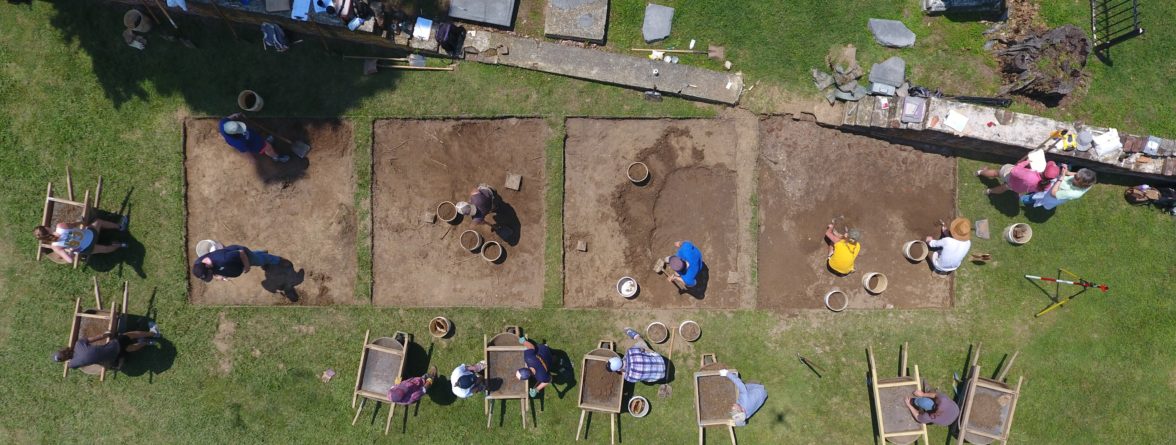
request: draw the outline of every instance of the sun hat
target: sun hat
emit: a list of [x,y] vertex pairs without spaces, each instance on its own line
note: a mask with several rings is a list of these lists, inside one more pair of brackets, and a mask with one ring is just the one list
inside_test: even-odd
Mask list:
[[918,397],[913,400],[914,405],[923,411],[927,412],[931,411],[935,408],[935,404],[933,400],[929,398],[925,397]]
[[225,122],[222,127],[223,131],[227,134],[234,135],[244,134],[247,130],[246,125],[242,122],[230,120]]
[[475,209],[473,205],[465,201],[460,201],[455,204],[458,213],[467,216],[475,214]]
[[1041,176],[1046,179],[1054,179],[1058,177],[1060,173],[1060,167],[1053,161],[1049,161],[1046,166]]
[[677,256],[671,256],[668,261],[670,268],[676,272],[681,273],[685,271],[686,267],[686,262]]
[[459,388],[464,389],[468,389],[472,387],[476,381],[476,377],[472,374],[466,374],[459,378],[456,383]]
[[969,219],[962,217],[958,217],[953,219],[949,227],[951,237],[961,241],[968,241],[970,238],[971,225]]
[[613,357],[608,360],[608,369],[611,371],[620,371],[623,365],[622,360],[618,357]]
[[517,370],[517,375],[520,380],[526,380],[530,379],[533,375],[529,368],[524,367]]
[[847,230],[847,236],[852,242],[856,243],[861,241],[861,231],[855,228],[851,228]]

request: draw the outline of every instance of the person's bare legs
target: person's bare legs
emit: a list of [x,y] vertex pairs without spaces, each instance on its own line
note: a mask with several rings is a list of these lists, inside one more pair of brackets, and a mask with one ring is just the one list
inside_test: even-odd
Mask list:
[[999,176],[999,169],[991,167],[985,167],[977,172],[977,176],[985,178],[994,179]]
[[829,252],[831,255],[834,251],[834,246],[842,237],[835,232],[833,224],[827,225],[827,230],[824,235],[825,239],[829,245]]

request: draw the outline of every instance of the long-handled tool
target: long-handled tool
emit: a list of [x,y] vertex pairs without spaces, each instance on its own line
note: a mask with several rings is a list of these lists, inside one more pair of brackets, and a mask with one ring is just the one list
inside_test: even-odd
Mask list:
[[815,374],[820,378],[822,378],[821,372],[824,370],[806,358],[801,355],[797,352],[797,356],[800,361],[806,366]]
[[[1055,283],[1055,288],[1054,295],[1050,298],[1055,302],[1038,313],[1034,317],[1039,317],[1049,312],[1062,306],[1091,288],[1096,288],[1105,293],[1109,291],[1109,286],[1105,284],[1096,284],[1088,281],[1064,269],[1058,268],[1058,278],[1043,277],[1031,275],[1024,275],[1026,279]],[[1072,285],[1082,287],[1077,293],[1064,297],[1060,297],[1060,289],[1062,284]],[[1060,279],[1063,272],[1075,278],[1078,281],[1066,280]]]
[[153,0],[156,5],[163,13],[176,32],[177,39],[186,47],[195,49],[196,45],[189,39],[183,33],[178,26],[178,25],[173,19],[167,11],[166,7],[158,0]]
[[249,124],[257,126],[259,128],[289,145],[292,152],[300,158],[305,158],[308,153],[311,149],[311,146],[305,142],[301,141],[295,141],[280,135],[276,133],[254,120],[247,117],[242,113],[240,113],[241,117],[247,120]]

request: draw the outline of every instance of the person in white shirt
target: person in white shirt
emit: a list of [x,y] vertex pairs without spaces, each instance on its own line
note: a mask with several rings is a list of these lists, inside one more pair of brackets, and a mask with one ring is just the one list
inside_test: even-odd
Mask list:
[[959,267],[967,255],[971,245],[970,238],[971,225],[969,219],[962,217],[954,218],[949,227],[941,226],[939,240],[929,236],[925,240],[932,252],[930,261],[936,271],[942,273],[950,273]]
[[479,374],[485,369],[486,365],[485,360],[473,365],[462,364],[455,368],[452,373],[450,379],[453,393],[460,398],[470,398],[474,393],[484,391],[484,380]]

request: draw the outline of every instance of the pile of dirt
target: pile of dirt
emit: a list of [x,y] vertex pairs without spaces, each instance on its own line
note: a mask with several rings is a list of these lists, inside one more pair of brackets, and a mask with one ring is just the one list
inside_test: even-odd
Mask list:
[[680,326],[680,334],[682,338],[687,341],[694,341],[698,339],[701,335],[701,328],[697,323],[691,322],[689,323],[685,323]]
[[729,419],[731,406],[736,400],[736,389],[731,381],[727,377],[717,376],[706,376],[698,379],[698,391],[700,419],[704,421],[711,420]]
[[647,327],[646,333],[648,340],[654,343],[660,343],[665,341],[668,337],[668,329],[662,324],[653,324]]
[[1091,43],[1085,32],[1073,25],[1067,25],[1047,31],[1033,34],[1010,42],[1007,47],[997,52],[1005,83],[1001,90],[1001,94],[1015,93],[1035,99],[1052,106],[1083,86],[1087,77],[1084,68],[1092,49]]
[[583,403],[599,407],[615,407],[619,403],[621,395],[622,379],[619,374],[613,373],[607,369],[607,363],[590,359],[586,363],[581,384],[584,385],[583,398]]

